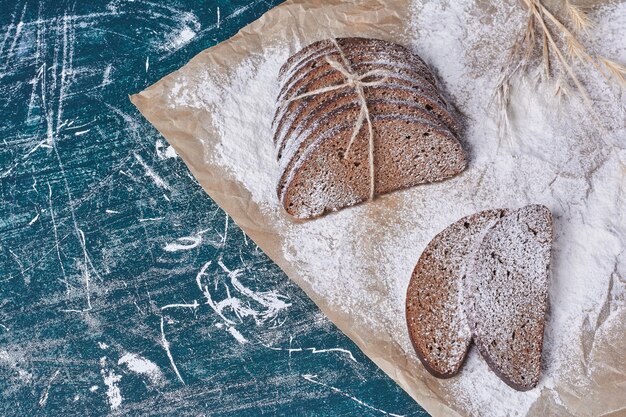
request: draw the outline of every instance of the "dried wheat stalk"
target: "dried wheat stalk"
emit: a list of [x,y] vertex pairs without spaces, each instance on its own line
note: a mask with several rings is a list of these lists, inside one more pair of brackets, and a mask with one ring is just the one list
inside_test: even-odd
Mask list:
[[[498,127],[505,133],[510,133],[510,125],[509,108],[513,81],[528,75],[531,65],[540,63],[543,67],[543,75],[546,80],[556,76],[555,95],[561,97],[568,94],[568,83],[573,83],[582,96],[591,113],[595,117],[590,96],[573,69],[576,62],[591,64],[608,80],[614,79],[621,87],[626,87],[626,66],[611,60],[585,48],[579,39],[581,35],[588,34],[593,23],[585,11],[568,0],[564,0],[564,7],[569,18],[571,29],[558,18],[543,4],[543,0],[520,0],[529,12],[523,29],[514,42],[494,95],[494,101],[498,108]],[[553,65],[552,56],[558,65]]]

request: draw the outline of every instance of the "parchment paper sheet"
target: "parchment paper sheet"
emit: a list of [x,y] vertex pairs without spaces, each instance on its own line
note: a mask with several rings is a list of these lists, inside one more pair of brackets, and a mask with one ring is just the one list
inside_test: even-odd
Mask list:
[[[168,93],[173,87],[174,72],[144,91],[130,98],[142,113],[162,134],[175,149],[205,190],[235,221],[313,300],[330,319],[347,335],[381,368],[430,413],[434,416],[466,415],[470,412],[447,391],[446,382],[435,379],[426,372],[415,356],[404,353],[386,332],[372,333],[371,329],[354,325],[349,313],[343,312],[317,295],[302,277],[297,266],[286,260],[282,248],[283,232],[275,218],[262,210],[251,198],[250,192],[228,172],[217,164],[207,162],[206,156],[211,154],[220,140],[218,132],[214,130],[210,111],[172,108],[168,101]],[[292,53],[302,46],[314,41],[334,36],[363,36],[385,39],[404,44],[409,44],[409,5],[407,0],[367,0],[359,2],[342,2],[335,0],[299,0],[287,2],[265,14],[262,18],[244,28],[233,38],[201,53],[177,72],[191,76],[196,72],[210,67],[218,74],[227,74],[249,56],[290,40]],[[603,371],[588,376],[593,379],[594,390],[586,392],[585,398],[575,389],[576,381],[566,387],[555,387],[563,404],[559,404],[549,395],[541,395],[527,415],[563,415],[565,409],[580,416],[595,415],[617,415],[625,412],[626,379],[624,366],[626,345],[623,337],[621,345],[612,344],[599,348],[595,360],[602,364]],[[395,199],[378,200],[375,204],[394,204]],[[379,218],[373,222],[393,221]],[[285,221],[289,217],[281,212]],[[270,137],[258,139],[271,141]],[[367,301],[361,307],[367,309]]]

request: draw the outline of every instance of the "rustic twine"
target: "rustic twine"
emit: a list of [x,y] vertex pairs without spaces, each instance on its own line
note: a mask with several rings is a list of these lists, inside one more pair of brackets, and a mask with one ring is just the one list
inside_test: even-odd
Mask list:
[[[373,200],[375,191],[374,138],[373,126],[368,107],[364,91],[364,87],[380,85],[387,81],[388,78],[395,75],[393,72],[379,69],[370,70],[362,74],[355,73],[350,64],[343,51],[335,39],[331,39],[343,62],[343,64],[331,58],[327,55],[325,59],[334,69],[338,71],[346,78],[346,82],[342,84],[321,88],[301,94],[284,101],[284,103],[289,103],[300,99],[350,87],[353,87],[358,96],[360,104],[360,111],[355,123],[355,127],[353,131],[344,154],[344,158],[346,158],[354,141],[360,132],[365,120],[368,126],[368,156],[370,176],[370,192],[369,199]],[[367,82],[362,80],[373,76],[382,76],[379,80]]]

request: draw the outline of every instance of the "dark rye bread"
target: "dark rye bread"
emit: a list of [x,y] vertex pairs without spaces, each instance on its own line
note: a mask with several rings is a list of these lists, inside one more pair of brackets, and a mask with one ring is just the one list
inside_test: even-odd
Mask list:
[[[396,84],[412,88],[423,96],[428,98],[447,111],[448,106],[435,87],[426,82],[413,70],[404,70],[396,68],[391,63],[375,64],[368,62],[360,62],[352,65],[354,71],[358,73],[365,73],[373,69],[391,72],[394,76],[388,76],[385,82],[389,84]],[[333,91],[288,102],[278,107],[273,120],[273,129],[278,132],[283,128],[286,123],[292,120],[294,116],[299,116],[303,109],[315,107],[321,102],[336,94],[340,94],[348,90],[354,91],[354,88],[345,87],[340,90]],[[297,91],[291,92],[286,96],[279,96],[279,102],[299,95],[308,92],[324,87],[344,84],[346,80],[344,76],[328,65],[328,70],[322,77],[313,77]],[[378,76],[376,77],[368,77],[363,81],[379,81],[384,77]]]
[[[296,131],[316,117],[332,110],[338,106],[337,102],[343,102],[348,97],[356,103],[358,97],[353,89],[347,88],[339,91],[324,93],[303,99],[294,104],[293,111],[286,113],[284,118],[274,129],[274,141],[279,154]],[[446,111],[421,91],[417,85],[404,85],[391,81],[378,85],[364,88],[366,100],[370,101],[383,99],[397,101],[411,101],[422,108],[434,119],[448,127],[456,135],[461,129],[459,124],[452,114]]]
[[[412,65],[398,59],[394,60],[382,61],[379,56],[361,53],[350,59],[352,70],[359,74],[363,74],[374,69],[387,71],[394,74],[390,81],[406,85],[412,86],[434,101],[444,109],[448,110],[448,105],[434,84],[430,83],[422,76],[422,72],[418,70]],[[326,60],[327,54],[312,63],[318,66],[308,72],[301,75],[291,84],[284,84],[277,98],[277,102],[281,103],[296,96],[325,87],[344,84],[346,80],[344,75],[331,66]],[[286,115],[297,113],[298,109],[303,107],[303,101],[316,99],[312,97],[286,103],[278,107],[273,122],[273,127],[283,123]],[[382,76],[368,78],[364,81],[376,81],[382,79]],[[339,62],[343,62],[337,53],[332,57]]]
[[[353,123],[344,123],[330,128],[311,145],[288,174],[283,189],[279,191],[279,197],[287,212],[296,218],[302,219],[316,217],[328,212],[353,205],[368,199],[370,191],[369,151],[367,129],[362,129],[348,154],[345,154],[346,146],[354,129]],[[424,183],[439,181],[461,173],[466,165],[466,157],[458,141],[448,130],[438,128],[419,118],[402,115],[376,113],[371,116],[376,134],[374,142],[375,194],[382,194]]]
[[[318,131],[326,128],[326,124],[335,110],[347,105],[357,105],[358,95],[352,90],[347,90],[344,94],[332,96],[316,107],[311,106],[296,117],[283,132],[277,132],[278,137],[275,143],[279,162],[282,158],[283,151],[286,147],[296,143],[306,146],[306,138],[313,138]],[[406,108],[410,108],[413,113],[419,113],[420,117],[424,118],[437,125],[441,124],[440,120],[417,101],[413,95],[409,93],[399,98],[389,98],[390,94],[394,92],[391,86],[380,86],[369,90],[366,94],[369,103],[388,103],[395,106],[394,111],[401,112]]]
[[540,378],[543,337],[547,304],[551,244],[553,235],[552,215],[545,206],[531,205],[508,213],[486,232],[480,244],[469,260],[467,277],[465,281],[466,313],[475,343],[492,370],[506,383],[517,390],[526,391],[536,386]]
[[[399,61],[381,62],[374,57],[370,58],[364,56],[359,57],[351,61],[351,70],[360,75],[375,69],[393,73],[391,79],[397,82],[403,82],[410,85],[419,85],[421,90],[446,110],[448,106],[436,86],[424,79],[419,71]],[[320,85],[325,87],[330,86],[341,85],[345,83],[346,79],[344,75],[328,63],[324,57],[316,62],[318,66],[298,79],[292,85],[284,85],[277,97],[277,102],[280,103],[293,97],[318,89]],[[369,77],[366,81],[377,81],[382,79],[382,76]],[[277,112],[275,120],[279,120],[279,116],[282,112]]]
[[[307,129],[300,134],[300,139],[290,141],[282,151],[283,153],[279,159],[279,165],[282,171],[278,184],[278,192],[281,196],[284,192],[285,188],[289,186],[289,179],[293,176],[293,172],[301,163],[302,159],[308,157],[307,152],[315,142],[319,142],[322,135],[328,130],[328,126],[334,126],[338,124],[346,123],[354,129],[356,120],[360,111],[360,104],[353,102],[332,110],[321,117]],[[444,136],[446,140],[458,142],[448,129],[434,118],[428,115],[418,103],[409,100],[400,102],[384,99],[368,100],[368,108],[372,116],[387,115],[391,118],[398,117],[403,125],[412,120],[423,124],[425,128],[421,134],[425,139],[431,136]],[[381,132],[375,132],[377,138],[385,139]],[[348,137],[343,147],[345,149],[349,141]],[[361,132],[366,133],[368,129],[364,127]],[[366,143],[368,138],[366,134]]]
[[[403,74],[419,80],[439,94],[436,83],[429,79],[424,74],[424,70],[416,67],[410,60],[404,57],[396,57],[382,58],[378,53],[368,53],[357,47],[346,56],[350,63],[352,70],[360,74],[377,67],[391,67],[398,74]],[[313,80],[323,77],[328,77],[337,72],[330,64],[329,60],[345,65],[343,60],[338,52],[329,51],[329,52],[319,57],[308,65],[295,73],[294,76],[284,83],[279,91],[277,98],[279,100],[301,93],[307,90],[306,86]],[[330,86],[333,82],[327,82]]]
[[[377,39],[359,38],[336,38],[337,42],[344,52],[344,54],[350,54],[350,50],[356,48],[360,50],[375,52],[384,58],[399,57],[405,57],[414,63],[414,66],[422,68],[428,72],[427,76],[434,80],[434,77],[426,64],[418,55],[414,54],[408,49],[398,44]],[[279,75],[279,81],[284,82],[290,78],[295,73],[323,55],[336,52],[337,48],[329,39],[324,41],[316,42],[306,47],[295,54],[281,67]],[[301,59],[298,61],[293,61],[298,55]]]
[[[364,81],[368,82],[373,81],[383,83],[366,88],[370,89],[385,86],[400,86],[405,96],[409,93],[414,95],[415,99],[434,109],[440,118],[453,126],[456,121],[448,110],[448,106],[434,87],[428,85],[407,73],[398,72],[393,76],[389,76],[384,80],[380,77],[368,77]],[[273,128],[276,133],[281,132],[286,125],[306,114],[306,110],[316,108],[325,101],[329,101],[336,95],[342,95],[355,89],[347,86],[337,90],[318,94],[313,96],[305,97],[285,103],[277,109],[273,122]],[[324,87],[344,84],[346,80],[343,76],[333,69],[329,78],[323,77],[312,81],[303,91],[291,96],[292,97]],[[362,67],[356,65],[356,71],[361,73],[373,68],[394,72],[393,65],[383,65],[371,66],[367,64]],[[274,142],[278,142],[277,137]]]
[[450,378],[458,373],[464,361],[472,339],[471,331],[466,319],[463,304],[463,282],[466,269],[466,258],[475,248],[477,241],[480,242],[485,231],[495,223],[505,211],[496,209],[483,211],[463,218],[452,224],[435,236],[423,251],[413,272],[408,286],[406,300],[406,319],[410,338],[418,357],[429,372],[438,378]]
[[[435,78],[421,58],[402,46],[383,41],[358,38],[341,38],[336,40],[319,42],[295,54],[281,69],[282,84],[278,99],[278,106],[272,125],[281,174],[277,189],[281,201],[289,213],[298,218],[310,218],[366,200],[373,196],[427,182],[438,181],[460,173],[466,167],[466,157],[455,135],[460,130],[458,123],[438,89]],[[364,103],[373,125],[373,137],[368,134],[368,125],[365,120],[350,150],[345,152],[362,112]],[[321,93],[317,90],[345,84],[352,78],[344,73],[349,72],[355,77],[370,71],[380,72],[348,86]],[[329,59],[345,67],[345,72],[332,66]],[[305,93],[314,93],[308,97],[295,98]],[[359,82],[375,84],[357,86]]]
[[[447,128],[455,135],[460,129],[459,124],[450,113],[437,113],[433,102],[423,97],[423,95],[409,87],[393,84],[382,84],[382,85],[364,88],[364,92],[367,102],[373,101],[385,100],[395,102],[399,101],[414,102],[413,108],[418,109],[422,109],[431,114],[427,118],[436,121]],[[296,136],[292,135],[285,137],[277,143],[277,154],[282,160],[284,149],[289,146],[297,146],[302,149],[298,152],[303,152],[308,143],[306,137],[301,134]],[[317,114],[322,115],[328,112],[331,113],[336,106],[333,102],[333,95],[325,103],[319,105],[320,108]],[[323,124],[320,119],[316,120],[318,126],[322,129],[326,128],[326,123],[331,121],[325,116]],[[294,119],[288,128],[296,127]],[[397,111],[391,108],[390,111]],[[352,97],[356,98],[356,94]]]
[[[412,66],[423,71],[426,78],[435,83],[435,78],[427,65],[419,56],[403,46],[394,43],[376,39],[352,37],[353,38],[338,38],[336,41],[350,60],[355,58],[355,49],[365,52],[373,52],[382,59],[393,60],[400,58],[408,60]],[[279,81],[283,83],[294,75],[298,71],[306,67],[323,55],[337,52],[336,47],[331,40],[323,40],[311,44],[290,57],[282,67],[279,74]]]

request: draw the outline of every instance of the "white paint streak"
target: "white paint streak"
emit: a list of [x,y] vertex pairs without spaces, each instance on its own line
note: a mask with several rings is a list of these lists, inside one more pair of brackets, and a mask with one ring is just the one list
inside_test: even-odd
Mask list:
[[382,414],[394,417],[404,417],[406,416],[390,413],[389,413],[381,409],[374,407],[351,395],[335,387],[316,380],[317,375],[306,374],[301,376],[306,380],[310,382],[330,389],[335,392],[352,400],[362,406],[371,410],[377,411]]
[[202,276],[206,275],[206,271],[213,261],[207,261],[202,267],[196,277],[196,283],[198,287],[205,297],[207,301],[207,303],[218,315],[228,326],[234,323],[225,317],[217,307],[216,303],[212,299],[210,292],[208,290],[208,286],[202,285],[201,278]]
[[177,239],[176,242],[168,243],[163,249],[167,252],[174,252],[188,250],[198,247],[202,243],[202,238],[199,236],[190,236],[188,237],[182,237]]
[[40,217],[40,213],[37,213],[34,218],[29,221],[28,225],[30,226],[34,224],[39,218]]
[[[228,332],[240,343],[247,343],[246,339],[235,327],[236,321],[242,322],[244,317],[252,317],[258,326],[268,321],[272,322],[276,319],[278,312],[292,305],[284,301],[287,297],[274,290],[256,292],[245,286],[238,277],[243,271],[243,269],[230,270],[219,258],[218,263],[222,271],[226,273],[230,283],[237,293],[243,295],[241,299],[232,295],[228,282],[217,280],[215,284],[215,290],[218,291],[218,284],[222,284],[226,292],[226,297],[219,302],[215,301],[208,286],[202,283],[202,276],[208,276],[207,269],[213,262],[207,261],[200,270],[196,277],[196,283],[206,300],[206,304],[210,306],[223,322]],[[229,310],[236,316],[233,320],[225,315],[225,310]],[[228,229],[228,223],[226,221],[224,239]],[[254,307],[255,303],[260,305],[261,309]]]
[[69,294],[69,285],[66,273],[63,262],[61,258],[60,246],[60,242],[58,234],[58,229],[55,218],[53,205],[52,204],[52,190],[49,182],[47,182],[48,188],[49,193],[48,194],[49,207],[50,213],[53,229],[53,233],[55,241],[55,245],[57,256],[62,273],[66,289],[66,293]]
[[64,105],[64,100],[66,96],[66,92],[70,82],[66,77],[73,74],[73,65],[74,37],[73,25],[70,27],[67,13],[63,19],[63,39],[61,72],[60,84],[58,98],[57,117],[55,133],[58,135],[62,124]]
[[192,304],[169,304],[162,307],[161,306],[161,310],[164,310],[172,308],[191,308],[195,309],[199,307],[199,304],[196,299]]
[[101,371],[103,377],[104,383],[107,387],[107,395],[111,410],[115,410],[121,405],[123,398],[120,390],[117,384],[123,378],[119,375],[116,375],[111,369],[107,374],[105,370]]
[[227,240],[229,224],[229,217],[226,213],[225,215],[225,222],[224,233],[222,237],[222,245],[225,245]]
[[227,330],[240,344],[244,344],[247,343],[247,339],[234,327],[230,326],[232,327],[228,327]]
[[228,275],[232,284],[237,291],[262,305],[266,310],[262,312],[256,312],[253,316],[258,325],[266,321],[266,320],[275,318],[280,311],[292,305],[282,300],[288,298],[274,290],[263,292],[255,292],[243,285],[238,278],[242,271],[240,268],[233,271],[229,270],[220,258],[218,264]]
[[175,51],[188,44],[196,35],[195,31],[188,27],[184,27],[183,29],[174,36],[164,42],[162,49],[170,51]]
[[86,250],[86,244],[84,232],[80,229],[77,228],[77,232],[79,233],[81,246],[83,251],[84,259],[84,263],[82,266],[82,273],[85,283],[85,288],[87,303],[87,310],[92,310],[90,291],[90,275],[88,266],[92,263],[91,262]]
[[254,2],[244,6],[243,6],[236,10],[230,15],[229,16],[231,19],[240,15],[248,10],[255,5],[255,2]]
[[219,305],[214,302],[210,293],[207,286],[202,284],[201,278],[206,275],[206,271],[213,261],[207,261],[200,270],[196,277],[196,283],[198,287],[205,297],[207,303],[222,320],[226,326],[229,333],[241,344],[248,342],[245,338],[238,330],[233,327],[234,323],[233,321],[225,317],[222,312],[223,307]]
[[170,145],[165,145],[161,140],[157,139],[155,143],[155,148],[158,159],[164,160],[170,158],[175,160],[178,156],[174,148]]
[[308,348],[305,350],[310,350],[313,354],[331,352],[339,352],[344,353],[348,355],[352,361],[357,362],[353,355],[351,351],[345,349],[339,348],[318,349],[314,348]]
[[53,382],[59,374],[60,370],[56,370],[54,374],[52,376],[43,392],[41,398],[40,396],[39,405],[40,407],[44,407],[46,404],[48,400],[49,395],[49,391]]
[[165,335],[164,328],[164,319],[162,316],[160,321],[161,339],[161,343],[168,357],[173,370],[180,381],[184,385],[186,385],[175,363],[172,355],[170,349],[170,345]]
[[30,278],[26,275],[25,274],[24,267],[19,257],[10,249],[9,250],[9,251],[18,265],[23,279],[25,284],[28,285],[30,284]]
[[[354,357],[351,351],[341,348],[329,348],[325,349],[309,348],[284,348],[268,346],[269,345],[260,344],[271,350],[278,351],[285,351],[291,354],[293,352],[302,352],[309,351],[313,354],[332,352],[340,352],[346,354],[350,359],[356,363],[358,363]],[[291,338],[290,343],[291,345]]]
[[164,217],[157,217],[155,218],[142,218],[138,219],[140,223],[141,222],[144,222],[159,221],[164,219]]
[[163,374],[159,367],[153,362],[143,357],[133,353],[126,353],[118,360],[118,365],[124,365],[131,371],[138,374],[147,376],[151,383],[158,385],[162,385],[164,380]]
[[[24,18],[26,10],[27,4],[25,2],[22,12],[21,16],[18,23],[14,26],[15,28],[15,32],[13,36],[13,41],[9,49],[6,54],[6,58],[4,66],[4,69],[8,68],[9,62],[8,58],[12,56],[14,52],[16,46],[20,38],[21,33],[24,25]],[[5,35],[5,40],[9,36],[10,28]],[[4,49],[4,41],[2,47]]]
[[147,164],[139,155],[135,153],[134,155],[136,159],[144,169],[146,173],[146,175],[150,177],[154,182],[158,186],[162,188],[167,190],[171,190],[170,186],[166,182],[149,166]]
[[108,64],[104,70],[103,73],[103,78],[101,84],[101,86],[104,86],[110,84],[111,82],[110,76],[112,68],[112,64]]

